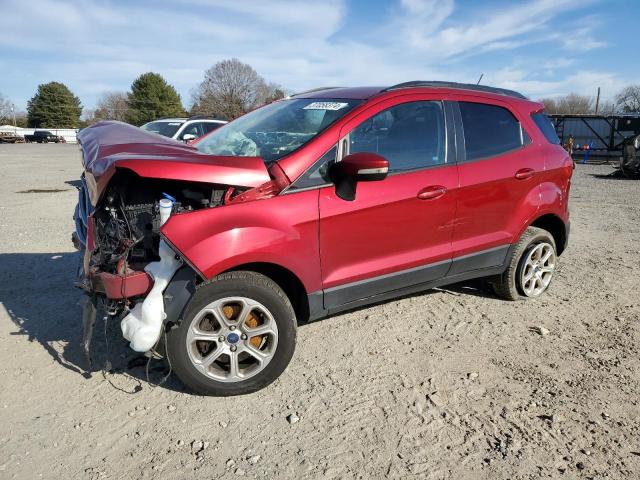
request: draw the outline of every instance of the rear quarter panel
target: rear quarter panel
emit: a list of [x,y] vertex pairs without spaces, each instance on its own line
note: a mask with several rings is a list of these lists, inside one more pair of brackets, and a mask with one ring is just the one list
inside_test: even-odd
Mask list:
[[543,177],[541,180],[541,210],[547,213],[555,213],[566,222],[569,220],[569,215],[568,204],[573,166],[573,161],[565,150],[560,146],[547,143],[540,146],[540,151],[545,163],[545,168]]
[[525,229],[538,218],[544,215],[551,214],[555,215],[562,219],[565,223],[569,223],[569,196],[574,165],[573,161],[564,148],[560,145],[549,143],[537,126],[528,112],[522,112],[520,116],[523,125],[531,137],[534,144],[536,153],[539,157],[543,166],[539,179],[540,198],[538,210],[533,214],[524,218],[517,236],[514,240],[518,239]]
[[[513,223],[515,234],[512,242],[516,242],[531,223],[544,215],[551,214],[556,215],[566,223],[570,222],[568,204],[571,179],[574,166],[573,161],[564,148],[560,145],[549,143],[532,118],[532,113],[540,111],[543,106],[526,101],[522,102],[515,102],[512,106],[512,110],[521,122],[532,141],[530,152],[536,157],[536,162],[541,168],[537,168],[536,181],[538,183],[539,197],[535,199],[536,209],[518,209],[519,229],[517,223]],[[535,196],[532,195],[530,199],[533,203]]]

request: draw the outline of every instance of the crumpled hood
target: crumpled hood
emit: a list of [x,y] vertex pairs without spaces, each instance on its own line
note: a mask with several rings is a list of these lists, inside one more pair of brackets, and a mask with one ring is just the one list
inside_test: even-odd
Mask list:
[[94,196],[99,196],[117,167],[129,169],[143,177],[203,182],[242,187],[258,187],[271,179],[264,162],[258,157],[214,156],[200,153],[196,148],[122,122],[112,121],[102,121],[80,131],[77,136],[83,152],[83,164],[87,180],[97,186]]

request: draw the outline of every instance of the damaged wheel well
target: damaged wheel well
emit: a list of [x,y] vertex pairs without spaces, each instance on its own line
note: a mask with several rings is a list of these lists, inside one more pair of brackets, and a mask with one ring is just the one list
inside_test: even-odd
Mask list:
[[268,277],[278,284],[278,285],[285,293],[289,299],[294,309],[298,323],[306,322],[309,318],[309,306],[306,289],[297,276],[289,270],[276,264],[256,262],[240,265],[233,268],[227,271],[253,271],[259,273]]

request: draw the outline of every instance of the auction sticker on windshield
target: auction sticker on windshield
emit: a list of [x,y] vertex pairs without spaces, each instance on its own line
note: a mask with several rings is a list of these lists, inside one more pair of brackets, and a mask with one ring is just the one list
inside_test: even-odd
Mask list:
[[339,102],[314,102],[302,108],[309,110],[329,110],[336,111],[348,106],[350,104]]

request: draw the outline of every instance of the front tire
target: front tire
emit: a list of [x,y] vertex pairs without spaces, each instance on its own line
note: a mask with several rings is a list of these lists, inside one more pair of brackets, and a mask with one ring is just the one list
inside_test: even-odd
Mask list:
[[176,373],[186,386],[198,393],[206,395],[227,396],[252,393],[269,385],[285,370],[293,355],[296,336],[296,317],[290,301],[280,287],[269,278],[255,272],[237,271],[219,275],[210,282],[199,287],[187,306],[181,323],[169,331],[167,341],[169,359]]
[[513,301],[525,298],[536,298],[543,294],[550,286],[557,264],[557,254],[556,245],[553,237],[548,231],[535,227],[528,227],[514,248],[509,264],[504,273],[494,278],[492,282],[495,293],[502,298]]

